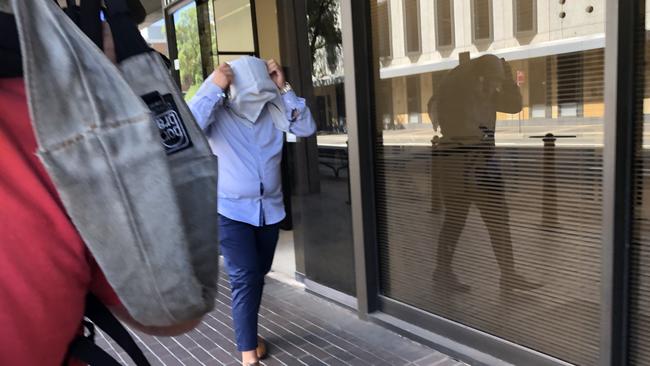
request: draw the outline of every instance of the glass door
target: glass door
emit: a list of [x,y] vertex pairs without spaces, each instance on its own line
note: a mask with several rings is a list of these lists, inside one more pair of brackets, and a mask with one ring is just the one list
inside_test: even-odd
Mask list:
[[197,3],[194,1],[184,3],[168,14],[168,25],[167,29],[170,34],[170,52],[174,73],[186,100],[191,99],[195,94],[204,78],[204,74],[200,42],[200,36],[197,9]]
[[250,0],[196,0],[194,1],[183,1],[176,3],[165,10],[167,24],[166,28],[169,45],[169,52],[173,65],[173,74],[181,88],[186,100],[192,99],[202,82],[214,69],[220,63],[231,61],[244,55],[258,55],[257,35],[255,23],[255,13],[254,2]]

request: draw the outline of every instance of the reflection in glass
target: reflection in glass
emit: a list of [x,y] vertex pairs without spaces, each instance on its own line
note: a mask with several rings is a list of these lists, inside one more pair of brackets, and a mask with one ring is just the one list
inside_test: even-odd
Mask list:
[[[604,2],[596,2],[591,13],[571,3],[499,0],[462,2],[416,0],[423,20],[419,35],[423,47],[418,55],[408,53],[408,31],[400,1],[367,0],[371,5],[373,41],[375,140],[375,179],[377,230],[381,292],[384,296],[577,365],[596,365],[599,347],[602,216],[603,79],[604,69]],[[566,10],[564,19],[557,15]]]
[[[304,242],[306,275],[308,279],[353,296],[355,292],[354,254],[353,250],[349,188],[347,123],[344,102],[343,65],[341,44],[342,40],[340,18],[340,0],[307,0],[306,5],[307,9],[308,43],[312,64],[311,74],[314,99],[312,110],[318,129],[316,139],[302,142],[310,145],[307,149],[315,151],[308,163],[313,173],[312,177],[318,184],[311,184],[308,194],[299,194],[296,198],[294,212],[299,212],[296,222],[300,236]],[[308,173],[298,170],[299,175]]]
[[454,41],[453,38],[454,33],[453,29],[454,25],[453,18],[453,0],[436,0],[436,25],[437,47],[447,47],[452,46]]
[[178,62],[177,66],[180,73],[180,77],[181,89],[184,94],[185,100],[190,100],[194,95],[200,86],[203,80],[201,54],[201,50],[199,38],[199,33],[196,4],[192,2],[178,10],[173,15],[178,55]]
[[495,147],[496,112],[514,114],[522,110],[522,99],[519,88],[513,80],[511,68],[504,60],[492,55],[486,55],[461,65],[449,72],[441,82],[436,111],[437,124],[441,127],[442,138],[438,141],[433,157],[440,180],[440,196],[445,209],[445,217],[438,239],[437,266],[433,281],[441,281],[453,290],[469,291],[469,287],[459,282],[453,272],[452,265],[453,256],[472,204],[476,205],[488,232],[500,273],[500,286],[502,290],[530,290],[540,287],[516,273],[509,224],[509,214],[502,171]]
[[525,33],[534,31],[535,23],[535,13],[537,4],[535,0],[514,0],[515,14],[515,33]]
[[473,12],[472,16],[473,26],[473,37],[475,41],[491,40],[492,26],[492,19],[491,0],[472,0]]
[[406,49],[407,53],[416,53],[420,52],[420,23],[419,0],[403,0],[404,10],[405,15],[404,19],[406,30]]

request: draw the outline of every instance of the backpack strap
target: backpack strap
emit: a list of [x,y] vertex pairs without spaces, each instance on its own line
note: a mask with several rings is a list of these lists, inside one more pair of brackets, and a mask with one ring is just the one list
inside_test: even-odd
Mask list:
[[80,11],[79,26],[84,33],[101,49],[103,49],[103,30],[100,17],[101,11],[101,0],[82,0],[80,7]]
[[68,364],[69,359],[73,358],[92,366],[122,366],[105,351],[94,343],[94,340],[84,336],[80,336],[71,343],[68,353],[68,357],[64,366]]
[[152,51],[152,50],[142,36],[138,28],[136,23],[131,16],[131,10],[126,0],[104,0],[107,8],[106,13],[107,20],[110,26],[114,41],[117,62],[120,63],[124,60],[134,56]]
[[92,294],[87,294],[86,303],[85,318],[90,321],[83,321],[84,328],[88,331],[88,335],[81,335],[74,339],[70,346],[68,353],[68,358],[74,358],[87,363],[93,366],[119,366],[120,364],[94,342],[95,330],[95,325],[102,330],[116,342],[129,356],[137,366],[150,366],[150,364],[141,350],[137,345],[129,333],[104,304]]
[[66,7],[64,10],[65,12],[68,16],[74,23],[78,25],[79,23],[79,8],[77,5],[75,0],[66,0]]
[[9,77],[17,77],[23,75],[22,60],[19,40],[15,17],[11,14],[3,12],[0,12],[0,41],[0,78]]

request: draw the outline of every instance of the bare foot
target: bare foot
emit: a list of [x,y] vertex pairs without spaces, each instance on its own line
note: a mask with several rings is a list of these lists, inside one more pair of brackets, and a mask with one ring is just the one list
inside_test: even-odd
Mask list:
[[258,359],[256,350],[254,350],[250,351],[242,352],[242,365],[245,366],[259,366],[259,357]]
[[258,345],[256,351],[257,356],[259,360],[261,360],[265,359],[268,355],[267,347],[264,341],[261,337],[258,336]]

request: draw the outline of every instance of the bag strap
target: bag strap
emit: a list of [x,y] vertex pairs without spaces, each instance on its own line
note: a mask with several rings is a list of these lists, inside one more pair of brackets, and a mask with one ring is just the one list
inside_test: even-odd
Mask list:
[[65,12],[68,16],[74,23],[78,25],[79,23],[79,8],[77,5],[75,0],[66,0],[66,5]]
[[78,24],[82,31],[101,49],[103,49],[103,30],[100,17],[101,11],[101,4],[100,0],[82,0],[80,7],[79,22]]
[[92,294],[87,294],[85,316],[90,322],[84,321],[84,327],[88,330],[89,336],[80,335],[71,343],[68,355],[82,361],[94,366],[117,366],[121,365],[94,343],[94,329],[96,325],[115,341],[129,356],[137,366],[150,366],[149,362],[142,351],[125,328],[106,307],[103,303]]
[[22,76],[23,72],[22,65],[22,60],[18,32],[15,19],[13,15],[8,13],[0,12],[0,41],[0,78],[9,77],[15,77]]
[[[122,366],[122,365],[101,348],[95,344],[93,340],[89,338],[80,336],[71,343],[68,353],[69,357],[74,357],[75,359],[93,366]],[[64,365],[68,365],[67,361]]]
[[124,0],[104,0],[107,7],[106,16],[110,26],[114,41],[117,61],[118,63],[130,57],[149,52],[153,52],[142,36],[136,24],[131,15],[131,11],[128,3]]
[[[66,0],[66,7],[64,10],[66,14],[101,50],[103,47],[103,38],[101,21],[100,16],[101,5],[100,0],[82,0],[78,7],[75,0]],[[58,1],[54,0],[58,7]]]

